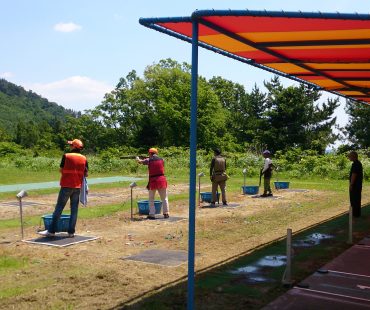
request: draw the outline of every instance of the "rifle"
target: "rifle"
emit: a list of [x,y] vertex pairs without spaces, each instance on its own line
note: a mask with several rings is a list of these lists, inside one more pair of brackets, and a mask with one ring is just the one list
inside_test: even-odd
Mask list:
[[261,181],[263,173],[262,174],[263,169],[263,167],[260,171],[259,182],[259,186],[261,186]]
[[126,155],[118,157],[121,159],[136,159],[136,157],[139,157],[141,159],[147,158],[149,156],[137,155]]

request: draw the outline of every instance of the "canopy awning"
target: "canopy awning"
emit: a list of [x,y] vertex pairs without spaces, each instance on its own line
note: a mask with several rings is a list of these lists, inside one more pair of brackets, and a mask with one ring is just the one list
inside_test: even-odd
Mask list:
[[308,84],[352,100],[370,104],[370,14],[317,13],[252,11],[231,11],[203,10],[194,12],[191,17],[159,18],[148,18],[140,19],[140,23],[148,27],[189,42],[192,40],[192,22],[195,18],[199,24],[199,46],[263,69],[303,83]]

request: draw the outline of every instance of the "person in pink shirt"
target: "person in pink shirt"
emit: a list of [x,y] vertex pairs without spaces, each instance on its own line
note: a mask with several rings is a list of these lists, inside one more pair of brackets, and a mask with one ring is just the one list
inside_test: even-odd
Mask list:
[[149,181],[147,187],[149,191],[149,212],[148,219],[155,219],[155,209],[154,202],[155,192],[158,191],[160,198],[162,202],[163,212],[164,218],[169,218],[169,209],[167,189],[167,181],[165,175],[164,164],[164,160],[158,156],[158,150],[155,148],[150,148],[148,152],[149,152],[149,157],[142,160],[136,157],[136,161],[140,164],[147,165],[149,174]]

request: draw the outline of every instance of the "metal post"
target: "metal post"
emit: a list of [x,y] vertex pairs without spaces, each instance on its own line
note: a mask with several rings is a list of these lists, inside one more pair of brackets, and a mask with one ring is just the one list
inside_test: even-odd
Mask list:
[[23,216],[22,199],[23,198],[27,196],[28,196],[27,192],[23,190],[17,194],[16,197],[17,198],[19,202],[20,212],[21,232],[22,240],[24,239],[24,233]]
[[194,310],[194,296],[195,272],[194,268],[195,262],[195,206],[196,198],[195,200],[196,184],[196,156],[197,134],[197,99],[198,65],[198,20],[192,20],[192,58],[191,81],[191,110],[190,133],[190,173],[189,196],[189,215],[188,260],[188,275],[187,310]]
[[286,254],[287,260],[286,269],[282,281],[283,285],[287,285],[290,286],[293,282],[292,283],[291,273],[291,269],[292,259],[291,261],[292,255],[292,229],[288,228],[287,231],[287,235]]
[[198,178],[198,207],[200,207],[200,202],[201,198],[200,189],[201,188],[200,183],[200,175]]
[[201,195],[200,190],[201,192],[201,186],[200,181],[202,176],[203,177],[205,174],[202,172],[198,174],[198,207],[200,207]]
[[134,182],[129,185],[131,190],[131,221],[133,221],[133,188],[137,186],[136,182]]
[[22,198],[19,199],[20,215],[21,227],[21,231],[22,241],[24,238],[24,234],[23,219],[23,215],[22,202]]
[[133,219],[133,189],[131,186],[131,222]]
[[350,204],[349,211],[349,232],[348,239],[347,243],[350,244],[354,243],[353,242],[353,220],[352,207]]
[[243,195],[246,195],[245,191],[246,181],[246,176],[247,170],[245,169],[243,169],[244,181],[243,190],[242,191]]

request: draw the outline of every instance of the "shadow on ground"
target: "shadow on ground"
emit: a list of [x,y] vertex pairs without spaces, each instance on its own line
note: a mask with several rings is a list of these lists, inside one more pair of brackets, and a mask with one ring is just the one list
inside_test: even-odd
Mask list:
[[[198,272],[196,277],[195,300],[195,308],[200,309],[260,309],[289,289],[281,284],[286,264],[286,240],[282,239],[259,247],[252,252],[245,253],[202,271]],[[293,250],[294,248],[292,271],[293,280],[298,283],[351,246],[347,244],[348,236],[348,216],[347,214],[330,219],[293,235]],[[176,282],[170,283],[163,287],[154,291],[146,292],[132,300],[128,301],[113,308],[114,309],[186,309],[187,295],[186,276]],[[370,220],[370,204],[363,208],[363,216],[354,223],[353,243],[358,242],[369,234]]]

